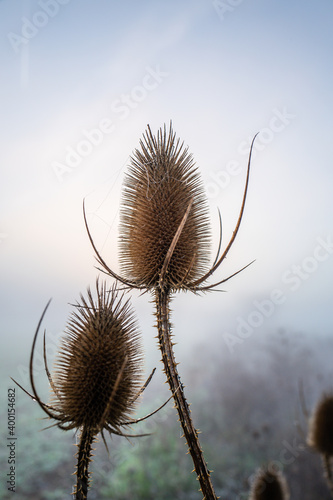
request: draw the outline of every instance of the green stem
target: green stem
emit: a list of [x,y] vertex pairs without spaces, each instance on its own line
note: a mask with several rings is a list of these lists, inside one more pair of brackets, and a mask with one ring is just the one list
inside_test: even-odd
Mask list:
[[170,295],[168,291],[158,288],[155,290],[156,310],[159,346],[162,354],[162,359],[169,386],[174,398],[175,404],[188,446],[194,465],[194,469],[200,482],[201,490],[204,496],[204,500],[215,500],[218,498],[215,493],[210,477],[210,471],[208,470],[198,438],[198,432],[195,428],[192,421],[190,409],[185,397],[184,391],[184,387],[179,376],[173,350],[173,344],[171,340],[171,325],[169,319],[169,311]]
[[77,462],[77,482],[75,494],[75,500],[86,500],[89,486],[89,464],[91,460],[92,444],[94,439],[94,435],[89,428],[84,427],[81,432],[80,441],[78,445]]

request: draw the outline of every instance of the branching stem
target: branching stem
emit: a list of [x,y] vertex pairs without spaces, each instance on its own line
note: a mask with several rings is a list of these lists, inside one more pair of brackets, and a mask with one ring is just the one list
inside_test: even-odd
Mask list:
[[184,391],[184,387],[179,376],[173,350],[173,344],[171,340],[171,327],[169,319],[170,292],[157,287],[155,291],[157,324],[159,345],[161,350],[164,368],[171,391],[174,396],[175,405],[178,412],[180,422],[183,429],[185,438],[194,464],[194,469],[201,486],[201,490],[204,496],[204,500],[215,500],[218,498],[214,491],[210,476],[210,472],[205,461],[198,437],[198,432],[195,428],[192,421],[190,409],[185,397]]

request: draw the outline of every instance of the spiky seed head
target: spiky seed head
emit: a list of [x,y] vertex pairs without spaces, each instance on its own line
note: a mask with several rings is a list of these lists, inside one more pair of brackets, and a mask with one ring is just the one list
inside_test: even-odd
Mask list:
[[268,466],[259,469],[256,475],[253,483],[251,489],[249,500],[289,500],[290,496],[286,481],[283,475],[279,472],[275,470],[272,466],[268,465]]
[[174,237],[191,202],[191,208],[167,269],[164,283],[172,289],[184,288],[203,273],[209,261],[210,243],[210,228],[208,214],[208,205],[199,173],[187,148],[177,139],[171,124],[168,133],[165,126],[158,131],[157,136],[153,135],[149,126],[140,142],[140,148],[136,149],[130,161],[130,165],[124,181],[120,218],[120,260],[123,272],[128,279],[148,288],[153,288],[158,283],[165,259]]
[[321,454],[331,456],[333,456],[333,394],[326,394],[320,399],[310,420],[308,440],[308,444]]
[[108,291],[105,283],[100,286],[97,280],[96,286],[97,298],[95,302],[89,287],[86,300],[81,294],[81,301],[71,316],[55,364],[55,371],[53,377],[53,405],[59,413],[59,419],[65,422],[72,422],[75,427],[86,427],[97,433],[104,429],[116,429],[131,414],[135,407],[134,400],[142,384],[142,367],[143,363],[141,345],[135,321],[128,301],[122,304],[122,298],[118,298],[115,287]]

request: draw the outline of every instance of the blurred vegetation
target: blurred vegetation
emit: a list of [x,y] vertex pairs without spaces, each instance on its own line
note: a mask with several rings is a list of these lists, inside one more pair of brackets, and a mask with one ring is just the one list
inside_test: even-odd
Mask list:
[[[182,359],[181,369],[196,425],[201,431],[200,439],[209,467],[214,469],[212,477],[218,495],[225,500],[247,500],[251,479],[256,469],[270,460],[285,474],[289,484],[292,500],[330,500],[330,495],[323,476],[320,458],[305,445],[307,418],[302,407],[300,382],[303,386],[306,404],[310,412],[323,391],[332,388],[333,365],[330,361],[333,350],[333,339],[281,331],[246,339],[232,354],[221,339],[213,337],[210,344],[196,345],[187,350],[186,359]],[[132,434],[151,433],[145,437],[107,439],[109,456],[102,441],[97,442],[92,471],[92,487],[89,494],[90,500],[124,500],[130,498],[138,500],[202,500],[195,474],[191,474],[192,466],[175,412],[171,402],[155,416],[127,430]],[[54,422],[43,419],[43,412],[25,393],[16,390],[17,427],[17,478],[16,483],[17,499],[60,500],[69,498],[75,479],[71,476],[75,468],[75,437],[73,431],[63,432],[56,427],[40,430]],[[137,415],[142,416],[155,408],[169,396],[161,372],[147,389]],[[2,444],[7,441],[6,414],[6,387],[14,387],[9,375],[15,376],[15,368],[8,359],[1,367],[1,378],[4,388],[1,395],[1,432]],[[14,494],[7,491],[5,475],[8,471],[6,447],[2,445],[0,455],[2,478],[0,485],[0,499],[7,500]],[[48,401],[48,390],[43,375],[38,380],[44,401]],[[29,390],[29,381],[24,385]]]

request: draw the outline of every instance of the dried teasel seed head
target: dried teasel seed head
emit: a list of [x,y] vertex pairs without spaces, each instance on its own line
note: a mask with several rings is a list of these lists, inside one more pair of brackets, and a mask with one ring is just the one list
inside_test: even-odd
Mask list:
[[289,500],[290,496],[286,481],[284,477],[281,473],[274,470],[273,466],[268,465],[267,467],[259,469],[254,479],[251,490],[249,500]]
[[136,149],[132,157],[129,169],[125,177],[123,191],[120,219],[120,261],[123,272],[127,279],[141,286],[153,289],[159,282],[162,268],[173,240],[186,213],[188,213],[186,221],[168,264],[163,283],[171,289],[186,289],[187,284],[200,277],[209,263],[210,239],[208,205],[199,173],[187,148],[177,139],[171,124],[168,133],[165,126],[158,131],[157,136],[153,135],[149,126],[140,142],[140,149]]
[[56,360],[52,386],[53,392],[53,406],[59,414],[58,419],[64,422],[72,422],[71,427],[87,427],[95,434],[104,429],[110,431],[115,430],[119,432],[119,427],[135,409],[135,400],[142,383],[142,368],[143,362],[141,344],[135,321],[128,301],[123,303],[114,287],[108,291],[105,283],[101,285],[96,281],[97,300],[95,302],[89,287],[86,300],[81,294],[81,301],[71,316]]
[[308,440],[309,445],[322,455],[333,456],[333,394],[326,394],[320,399],[310,420]]

